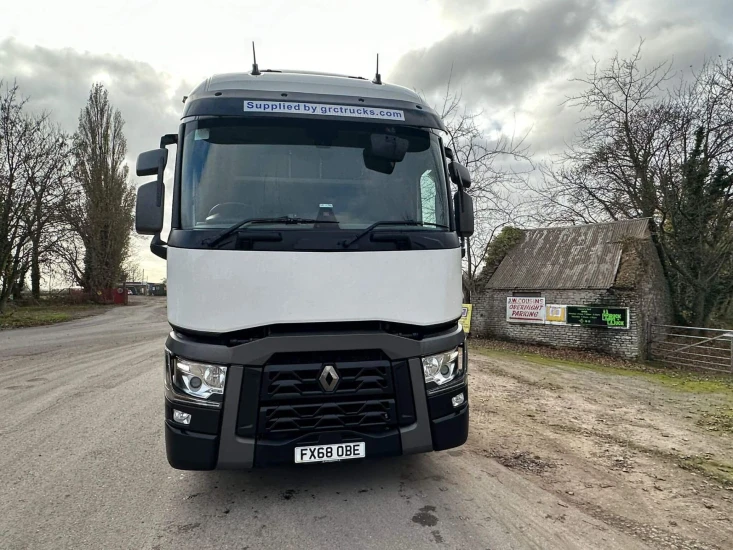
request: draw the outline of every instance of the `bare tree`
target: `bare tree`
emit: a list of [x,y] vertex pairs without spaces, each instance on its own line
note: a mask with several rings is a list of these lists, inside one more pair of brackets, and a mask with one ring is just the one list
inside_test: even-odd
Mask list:
[[454,151],[456,160],[468,168],[472,176],[472,186],[467,190],[474,200],[476,232],[467,242],[464,263],[464,294],[469,301],[474,289],[477,276],[485,262],[488,244],[504,226],[521,224],[522,210],[515,193],[516,188],[525,175],[534,169],[526,140],[527,134],[520,136],[500,134],[496,139],[490,139],[480,125],[483,116],[482,112],[474,111],[463,105],[461,93],[452,91],[450,80],[441,104],[436,108],[445,122],[448,136],[446,145]]
[[597,60],[593,72],[575,81],[587,86],[581,94],[568,99],[568,103],[579,108],[582,114],[578,133],[557,162],[542,167],[545,185],[537,186],[533,189],[539,196],[542,214],[537,216],[543,222],[595,222],[602,220],[641,217],[653,218],[658,209],[651,166],[660,144],[658,137],[660,129],[665,123],[667,114],[666,103],[658,100],[662,85],[670,80],[670,63],[661,63],[647,69],[641,69],[641,44],[633,56],[626,60],[614,55],[607,67],[602,68]]
[[142,275],[143,271],[138,261],[133,257],[128,257],[123,267],[123,273],[127,281],[133,282],[138,281],[142,281]]
[[730,176],[733,160],[733,60],[711,60],[689,79],[679,75],[679,85],[673,86],[670,62],[643,69],[641,45],[629,59],[613,58],[605,69],[599,66],[581,82],[587,86],[584,92],[568,100],[583,112],[581,130],[557,162],[543,167],[543,182],[532,187],[543,213],[535,218],[545,223],[593,222],[634,218],[648,218],[654,231],[655,241],[672,291],[678,319],[682,322],[703,325],[722,307],[723,298],[733,290],[733,181]]
[[[128,180],[128,167],[124,164],[127,147],[123,131],[124,121],[119,110],[113,108],[109,101],[107,90],[100,84],[95,84],[91,88],[87,104],[80,113],[78,130],[74,138],[75,152],[75,172],[78,184],[74,202],[68,210],[68,221],[81,242],[73,242],[64,249],[64,256],[71,264],[69,270],[82,284],[86,289],[94,292],[112,288],[121,276],[122,266],[129,253],[130,233],[133,221],[134,191]],[[80,264],[80,244],[85,248],[83,268]]]
[[27,222],[29,206],[32,192],[27,173],[28,159],[32,151],[33,138],[37,131],[36,121],[23,110],[27,100],[18,97],[18,87],[16,83],[6,86],[0,98],[0,313],[4,312],[8,299],[14,292],[17,296],[22,287],[27,268],[30,228]]
[[43,113],[36,118],[34,126],[36,129],[26,163],[26,174],[30,188],[30,203],[26,211],[26,224],[29,229],[31,250],[30,257],[31,291],[35,299],[40,299],[41,267],[43,263],[50,264],[55,263],[55,252],[60,242],[66,238],[67,234],[62,214],[71,196],[72,152],[70,137],[50,122],[48,113]]

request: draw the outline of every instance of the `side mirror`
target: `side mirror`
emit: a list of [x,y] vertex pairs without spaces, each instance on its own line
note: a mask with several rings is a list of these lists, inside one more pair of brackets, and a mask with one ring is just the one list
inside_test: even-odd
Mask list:
[[461,184],[465,188],[469,188],[472,182],[470,174],[467,168],[463,165],[453,160],[448,166],[450,178],[453,183],[460,186]]
[[164,148],[152,150],[139,154],[136,165],[136,172],[137,176],[149,176],[158,175],[160,180],[162,181],[162,172],[167,164],[168,150]]
[[164,212],[164,185],[155,180],[142,185],[138,188],[137,195],[135,225],[137,233],[145,235],[152,235],[159,234],[163,228]]
[[454,208],[456,219],[457,232],[460,237],[470,237],[474,232],[474,210],[472,197],[464,191],[460,190],[454,194]]
[[163,181],[164,171],[167,163],[168,149],[161,148],[141,153],[138,157],[136,167],[137,176],[157,176],[156,181],[147,183],[140,186],[137,193],[135,226],[138,234],[153,235],[159,233],[163,226],[163,211],[165,190]]

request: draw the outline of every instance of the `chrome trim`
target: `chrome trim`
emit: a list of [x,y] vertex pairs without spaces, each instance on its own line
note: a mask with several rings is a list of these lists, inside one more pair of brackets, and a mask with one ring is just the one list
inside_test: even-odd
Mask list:
[[[335,389],[340,379],[338,373],[333,365],[325,365],[319,377],[319,382],[324,391],[329,392],[333,392]],[[329,374],[331,377],[331,382],[328,382]]]

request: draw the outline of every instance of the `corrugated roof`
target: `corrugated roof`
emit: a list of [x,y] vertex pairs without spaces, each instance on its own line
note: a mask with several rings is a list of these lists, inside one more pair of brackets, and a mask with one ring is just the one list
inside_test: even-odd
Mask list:
[[647,218],[607,223],[526,230],[520,243],[511,249],[487,283],[487,288],[502,289],[607,289],[613,286],[621,257],[623,241],[630,238],[642,239],[650,236]]

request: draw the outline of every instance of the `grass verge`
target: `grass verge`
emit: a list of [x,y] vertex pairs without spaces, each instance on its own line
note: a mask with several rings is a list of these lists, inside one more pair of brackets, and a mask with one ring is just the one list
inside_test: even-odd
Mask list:
[[727,463],[723,463],[706,458],[700,457],[691,457],[683,459],[679,462],[679,466],[684,469],[696,472],[707,477],[715,480],[723,484],[727,487],[733,488],[733,465]]
[[107,310],[108,306],[92,304],[82,305],[42,305],[11,308],[4,314],[0,315],[0,330],[41,326],[59,323],[102,313]]
[[[636,363],[604,356],[596,356],[588,353],[529,346],[520,349],[514,345],[509,348],[502,343],[495,344],[491,341],[475,341],[469,345],[471,350],[490,357],[520,358],[531,363],[565,369],[584,369],[606,374],[642,378],[669,387],[674,390],[697,393],[722,393],[733,399],[733,376],[724,374],[681,371],[659,368],[642,363]],[[543,352],[556,356],[547,356]],[[564,357],[557,357],[560,353]]]

